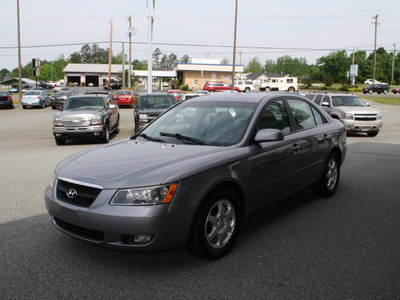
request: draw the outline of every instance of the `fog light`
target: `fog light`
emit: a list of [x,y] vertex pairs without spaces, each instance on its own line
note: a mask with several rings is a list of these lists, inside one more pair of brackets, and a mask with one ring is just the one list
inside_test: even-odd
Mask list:
[[100,133],[99,132],[95,132],[94,135],[95,136],[100,136]]
[[122,235],[121,240],[122,243],[125,244],[136,245],[141,245],[149,243],[154,239],[155,235],[142,234],[140,235]]

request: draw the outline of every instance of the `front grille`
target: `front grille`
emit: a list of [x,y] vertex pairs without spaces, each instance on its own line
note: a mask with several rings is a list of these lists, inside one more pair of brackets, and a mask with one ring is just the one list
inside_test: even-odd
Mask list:
[[91,120],[83,119],[76,119],[72,120],[64,120],[63,123],[64,126],[90,126],[91,122]]
[[377,117],[377,115],[375,114],[355,114],[354,117],[356,121],[376,121]]
[[[100,193],[101,189],[96,188],[69,182],[59,179],[57,185],[57,198],[62,201],[70,204],[82,207],[89,207],[95,200]],[[76,196],[75,194],[76,191]],[[68,196],[69,193],[69,198]]]
[[104,233],[100,231],[93,230],[77,226],[63,221],[59,219],[54,217],[55,224],[61,229],[72,234],[85,239],[89,239],[95,241],[100,242],[102,241],[104,237]]

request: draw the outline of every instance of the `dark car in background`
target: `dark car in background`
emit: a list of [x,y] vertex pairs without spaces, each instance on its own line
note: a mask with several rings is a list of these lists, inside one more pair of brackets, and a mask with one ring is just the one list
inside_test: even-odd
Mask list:
[[[303,188],[313,187],[318,194],[325,196],[334,195],[339,183],[341,166],[346,157],[346,135],[344,125],[331,117],[319,107],[305,98],[292,93],[256,94],[237,94],[227,93],[200,97],[181,102],[161,115],[138,134],[133,137],[73,155],[58,164],[50,184],[45,193],[45,203],[53,225],[62,232],[95,245],[128,251],[153,252],[186,247],[193,254],[211,259],[217,259],[228,253],[237,239],[242,220],[284,199]],[[253,234],[252,239],[261,237]]]
[[5,90],[0,90],[0,107],[8,108],[10,109],[14,108],[12,96],[10,92]]
[[52,108],[53,109],[57,109],[63,106],[69,97],[78,95],[79,94],[75,91],[71,91],[67,90],[69,91],[60,91],[53,95],[53,100],[52,100],[50,105]]
[[385,83],[370,83],[369,85],[362,88],[362,92],[365,94],[370,93],[368,94],[376,93],[380,94],[382,93],[387,94],[390,89],[389,85]]
[[119,125],[120,117],[118,110],[118,106],[113,102],[111,98],[106,95],[97,94],[99,95],[89,95],[71,96],[59,112],[53,117],[53,127],[52,129],[57,145],[64,145],[68,139],[101,139],[103,143],[108,143],[110,138],[110,134],[115,132],[117,134],[119,133],[120,129]]
[[159,94],[155,93],[153,94],[149,94],[141,95],[136,105],[135,103],[134,110],[135,134],[138,132],[147,125],[154,119],[166,110],[177,103],[175,96],[168,94]]
[[[122,84],[118,82],[112,82],[110,86],[110,89],[120,89],[122,88]],[[106,90],[108,89],[108,85],[106,85],[102,88]]]

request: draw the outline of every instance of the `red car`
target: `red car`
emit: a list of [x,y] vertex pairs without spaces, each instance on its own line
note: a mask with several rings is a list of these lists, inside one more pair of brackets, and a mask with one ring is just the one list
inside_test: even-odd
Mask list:
[[184,93],[180,90],[176,90],[176,89],[174,90],[168,90],[167,93],[172,95],[175,96],[176,100],[179,100],[179,97]]
[[[228,83],[220,81],[207,81],[203,89],[204,90],[211,92],[219,92],[232,89],[232,86]],[[235,85],[234,90],[240,93],[242,91],[237,87]]]
[[400,93],[400,87],[396,87],[398,88],[393,88],[392,91],[394,94]]
[[120,106],[128,106],[132,107],[135,101],[135,97],[132,91],[128,90],[120,90],[122,91],[118,91],[114,96],[114,101]]

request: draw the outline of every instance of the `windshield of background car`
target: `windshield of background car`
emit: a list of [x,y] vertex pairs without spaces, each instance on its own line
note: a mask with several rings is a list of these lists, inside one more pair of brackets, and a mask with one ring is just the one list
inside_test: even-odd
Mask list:
[[364,102],[358,97],[354,96],[355,97],[349,96],[334,96],[332,97],[333,105],[336,106],[366,106]]
[[74,110],[91,109],[95,110],[100,109],[104,109],[105,107],[103,98],[99,97],[79,97],[77,98],[70,98],[66,103],[64,107],[64,110]]
[[120,91],[115,94],[117,95],[131,95],[131,92],[127,91]]
[[176,100],[174,97],[167,95],[149,95],[147,96],[143,96],[140,98],[139,105],[139,109],[152,109],[167,108],[176,104]]
[[71,93],[69,92],[63,92],[61,91],[59,92],[55,95],[60,96],[71,95]]
[[25,95],[38,95],[41,93],[37,91],[29,91],[31,92],[26,92]]
[[0,91],[0,96],[9,96],[9,93],[6,91]]
[[[200,101],[195,100],[191,101],[186,101],[168,111],[144,129],[143,133],[151,137],[158,138],[168,142],[176,143],[176,139],[170,137],[166,137],[165,133],[171,135],[180,135],[196,139],[207,145],[224,146],[232,145],[238,143],[242,138],[251,119],[257,104],[245,102],[228,102]],[[189,141],[183,140],[184,143],[192,143]]]

